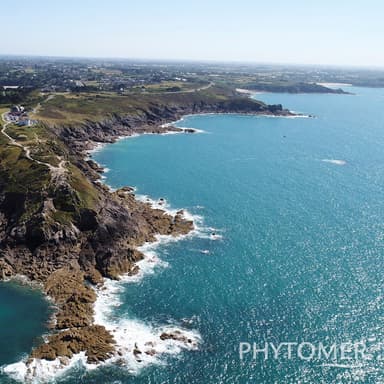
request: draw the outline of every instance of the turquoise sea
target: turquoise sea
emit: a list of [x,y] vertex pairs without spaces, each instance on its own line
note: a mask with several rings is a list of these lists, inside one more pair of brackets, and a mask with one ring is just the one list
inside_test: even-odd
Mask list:
[[[113,310],[112,316],[117,319],[126,318],[154,326],[173,324],[199,332],[202,341],[197,351],[185,351],[177,355],[164,355],[160,364],[147,366],[134,375],[124,368],[106,367],[89,372],[77,369],[60,379],[60,383],[205,384],[290,383],[384,383],[384,365],[380,357],[384,338],[384,107],[384,89],[347,88],[356,95],[318,95],[260,94],[257,98],[269,103],[281,103],[289,109],[317,116],[313,118],[278,118],[257,116],[223,115],[187,116],[178,125],[203,130],[200,134],[148,135],[121,140],[94,154],[94,158],[109,169],[105,181],[112,187],[135,185],[138,193],[157,199],[166,198],[172,208],[185,208],[192,214],[202,217],[201,230],[206,236],[199,236],[161,246],[156,251],[163,262],[141,280],[124,284],[119,296],[121,304]],[[240,361],[239,342],[259,344],[289,342],[331,345],[352,342],[363,342],[371,353],[367,358],[330,360],[280,356],[276,359],[259,354],[255,361],[249,353]],[[0,316],[0,365],[15,359],[32,345],[32,339],[25,336],[17,351],[8,352],[3,343],[9,332],[8,319]],[[16,320],[12,325],[12,336],[19,334],[25,324]],[[34,317],[32,334],[38,335],[41,319]],[[5,306],[0,301],[0,311],[18,311],[13,307]],[[14,303],[30,302],[20,293]],[[208,236],[212,231],[223,237],[213,240]],[[2,375],[0,383],[9,381]],[[7,296],[1,287],[0,295]]]
[[[41,293],[26,286],[18,284],[14,282],[8,283],[0,282],[0,365],[12,363],[26,356],[33,345],[36,345],[41,342],[41,336],[47,329],[47,323],[50,313],[50,307],[47,301],[43,297]],[[0,383],[7,382],[6,378],[0,374]]]

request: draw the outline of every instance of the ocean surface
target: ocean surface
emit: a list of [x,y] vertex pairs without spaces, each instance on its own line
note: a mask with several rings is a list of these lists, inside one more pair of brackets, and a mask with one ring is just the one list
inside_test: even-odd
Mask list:
[[[0,282],[0,365],[12,363],[27,356],[32,346],[40,343],[42,334],[47,331],[47,323],[50,313],[50,307],[47,301],[43,297],[41,293],[28,287],[14,283],[6,283]],[[9,382],[0,372],[0,383],[4,383]]]
[[[101,149],[93,155],[94,159],[109,169],[105,181],[113,188],[129,185],[137,187],[137,193],[156,199],[165,198],[172,209],[186,208],[195,217],[199,226],[196,236],[161,245],[155,250],[160,261],[144,268],[144,276],[123,282],[105,303],[106,316],[110,322],[132,325],[138,338],[147,331],[168,325],[190,330],[201,338],[198,349],[165,354],[154,364],[131,367],[112,366],[86,371],[79,366],[58,379],[59,383],[199,384],[298,383],[383,383],[384,327],[384,89],[348,88],[355,95],[315,95],[263,94],[254,96],[268,103],[280,103],[292,110],[316,116],[313,118],[284,118],[232,115],[203,115],[186,117],[177,125],[204,130],[198,134],[148,135],[125,139]],[[31,347],[42,323],[42,317],[28,318],[28,326],[20,320],[12,322],[6,314],[17,315],[33,299],[23,293],[13,294],[15,306],[9,305],[8,288],[0,287],[0,365],[14,361]],[[240,361],[239,345],[242,341],[264,347],[266,342],[276,345],[284,342],[332,345],[352,342],[363,343],[371,354],[355,359],[333,359],[278,356],[258,354],[254,360],[250,352]],[[10,334],[21,339],[15,346],[7,339]],[[2,375],[0,383],[13,382]],[[27,334],[19,334],[29,328]]]

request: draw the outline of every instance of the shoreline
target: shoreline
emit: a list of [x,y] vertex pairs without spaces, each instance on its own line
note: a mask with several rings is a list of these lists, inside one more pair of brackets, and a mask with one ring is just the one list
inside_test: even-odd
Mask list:
[[237,92],[241,94],[251,95],[264,94],[269,93],[271,92],[263,91],[256,91],[258,90],[253,91],[248,89],[238,88],[236,88],[236,92]]
[[[139,203],[150,205],[153,210],[160,210],[166,215],[174,217],[181,212],[183,219],[193,221],[193,228],[186,234],[155,235],[155,241],[145,243],[137,247],[138,251],[143,253],[144,258],[136,263],[137,270],[135,274],[125,273],[119,276],[120,280],[116,281],[109,278],[103,278],[103,282],[99,286],[94,288],[96,295],[94,306],[93,324],[102,326],[113,335],[116,344],[114,356],[95,364],[88,363],[85,351],[75,354],[70,358],[57,358],[52,361],[35,358],[27,362],[22,360],[18,362],[1,367],[1,371],[18,381],[51,380],[60,377],[73,368],[81,366],[87,370],[92,370],[107,365],[121,366],[132,374],[136,374],[142,369],[149,365],[162,363],[161,358],[163,354],[174,355],[186,350],[190,351],[197,350],[202,341],[200,334],[196,330],[183,328],[177,325],[168,325],[156,326],[144,323],[138,319],[120,319],[121,324],[108,320],[108,316],[119,301],[118,293],[124,290],[125,286],[139,281],[147,275],[153,273],[156,268],[165,264],[157,255],[156,251],[158,247],[171,243],[198,236],[201,229],[197,224],[200,216],[190,214],[186,209],[175,210],[171,208],[165,199],[161,204],[146,195],[135,195],[135,200]],[[182,128],[178,131],[171,130],[160,133],[152,132],[119,136],[112,143],[92,142],[93,148],[83,152],[84,161],[90,160],[97,164],[99,168],[100,178],[99,183],[108,188],[111,193],[117,191],[104,181],[102,174],[110,170],[93,160],[93,154],[101,150],[107,145],[123,140],[144,135],[160,135],[202,133],[203,131],[192,128]],[[8,279],[18,281],[40,290],[50,305],[55,308],[55,300],[46,294],[43,289],[43,284],[34,282],[21,274]],[[173,127],[176,122],[162,124],[160,128]],[[56,310],[47,322],[51,323],[56,321]],[[41,336],[46,340],[50,332]]]
[[[169,123],[178,128],[177,125],[173,125],[183,121],[185,118],[197,116],[221,116],[219,115],[228,116],[249,117],[272,118],[284,118],[288,119],[303,118],[312,118],[315,116],[289,110],[290,114],[282,115],[270,114],[262,113],[258,114],[250,113],[239,113],[235,112],[217,113],[214,112],[210,113],[203,113],[187,114],[182,117],[173,123]],[[197,131],[193,133],[206,133],[205,131],[192,128],[184,128],[187,129],[192,129]],[[170,134],[184,133],[182,132],[171,132]]]
[[[145,194],[136,194],[136,187],[130,187],[133,191],[125,193],[133,193],[137,202],[148,204],[154,209],[161,210],[166,214],[174,217],[181,212],[185,219],[193,222],[193,229],[186,234],[176,235],[155,235],[156,240],[152,242],[147,242],[136,249],[144,254],[144,258],[136,263],[138,270],[134,275],[126,274],[121,275],[119,281],[115,281],[105,278],[102,287],[96,289],[97,297],[95,304],[95,323],[102,325],[113,334],[117,343],[117,356],[105,361],[100,365],[111,364],[122,366],[133,374],[137,374],[142,369],[149,365],[162,364],[162,355],[173,355],[180,354],[183,350],[190,351],[197,351],[203,339],[197,330],[186,328],[178,324],[183,319],[175,320],[174,324],[155,325],[145,323],[136,318],[121,318],[118,322],[109,320],[107,315],[112,315],[115,307],[119,306],[120,302],[119,294],[131,284],[135,284],[153,273],[159,268],[165,268],[169,265],[158,257],[157,251],[159,247],[187,239],[191,239],[198,236],[205,237],[201,216],[191,214],[185,209],[172,208],[164,198],[156,200]],[[169,127],[177,128],[181,131],[166,131],[162,133],[154,133],[152,132],[118,137],[116,142],[144,135],[165,135],[199,133],[205,132],[194,128],[183,128],[175,125],[185,117],[178,120],[162,124],[160,127],[165,129]],[[106,167],[94,160],[93,154],[109,143],[105,143],[85,152],[87,156],[99,166],[102,173],[105,173]],[[101,182],[111,190],[116,190],[104,180]],[[167,333],[170,337],[165,339]],[[82,355],[78,358],[84,359]],[[89,365],[84,365],[89,369]]]
[[331,82],[319,82],[315,84],[327,87],[351,87],[354,85],[349,83]]
[[[171,235],[158,235],[155,242],[146,243],[137,248],[146,257],[135,264],[141,269],[135,275],[123,274],[119,281],[104,277],[102,285],[94,288],[97,297],[94,306],[94,324],[103,327],[113,335],[115,351],[112,357],[95,364],[88,363],[85,350],[75,354],[71,358],[59,357],[52,361],[34,358],[30,361],[23,360],[0,367],[0,371],[17,381],[29,383],[51,382],[56,379],[61,378],[74,368],[78,368],[91,371],[108,365],[119,367],[134,375],[139,374],[141,370],[151,365],[162,365],[165,355],[174,356],[186,351],[197,351],[203,341],[199,331],[181,325],[182,319],[175,319],[172,323],[157,325],[150,323],[146,323],[137,318],[124,318],[114,319],[114,310],[121,305],[121,295],[130,284],[136,284],[147,276],[156,273],[156,268],[167,268],[167,263],[159,258],[156,251],[158,247],[171,243],[198,236],[197,229],[188,234],[175,237]],[[44,294],[45,299],[54,307],[54,301]],[[47,338],[49,334],[43,334],[43,339]],[[28,285],[29,281],[22,280]]]
[[[186,119],[185,118],[197,116],[214,116],[219,115],[240,116],[251,117],[249,116],[269,118],[313,118],[313,115],[287,110],[285,114],[280,114],[261,112],[207,112],[187,113],[183,115],[178,119],[163,123],[157,126],[159,128],[165,131],[152,131],[136,133],[128,133],[125,135],[118,135],[112,139],[114,141],[101,141],[89,140],[87,143],[87,148],[83,150],[83,159],[86,161],[90,160],[99,166],[100,170],[96,171],[101,174],[106,173],[110,170],[92,159],[92,154],[101,150],[107,145],[116,143],[123,140],[149,135],[163,136],[167,135],[186,134],[197,134],[208,133],[205,131],[197,128],[183,127],[176,125]],[[114,189],[104,183],[109,189]],[[173,129],[167,130],[167,128],[175,128]]]
[[[126,209],[131,204],[137,208],[142,209],[146,206],[146,215],[157,214],[161,213],[164,218],[175,220],[181,225],[168,235],[162,235],[160,230],[155,227],[158,233],[148,234],[151,240],[135,246],[137,252],[144,255],[143,259],[136,260],[130,270],[117,272],[121,283],[138,273],[137,264],[146,259],[145,252],[140,252],[146,247],[152,251],[165,242],[178,241],[189,236],[196,236],[197,232],[196,223],[189,221],[188,215],[184,216],[187,211],[183,210],[176,211],[176,215],[164,206],[158,207],[148,197],[144,202],[122,188],[112,191],[110,186],[104,182],[101,175],[106,170],[92,159],[92,153],[101,149],[107,144],[112,144],[119,140],[135,137],[145,134],[203,133],[193,128],[181,128],[176,125],[187,116],[213,114],[211,115],[228,114],[224,112],[213,112],[201,113],[183,114],[180,118],[165,122],[160,120],[155,126],[139,126],[137,131],[131,130],[122,131],[118,134],[102,136],[100,140],[85,140],[82,149],[76,155],[79,160],[86,163],[90,160],[98,166],[97,170],[89,165],[89,169],[85,174],[91,183],[98,184],[100,193],[109,194]],[[119,346],[114,337],[118,330],[115,325],[111,325],[107,322],[98,323],[103,315],[98,312],[98,302],[100,295],[100,290],[92,304],[93,311],[92,318],[88,318],[89,326],[84,328],[84,332],[97,332],[97,327],[101,327],[105,333],[101,336],[102,357],[95,362],[89,363],[89,358],[86,354],[87,348],[77,353],[73,352],[70,358],[59,353],[55,359],[35,356],[45,356],[51,346],[51,341],[60,343],[60,336],[64,337],[67,331],[62,328],[57,328],[52,332],[43,336],[46,343],[41,345],[38,352],[34,349],[30,358],[1,368],[3,372],[18,380],[23,376],[22,380],[31,381],[36,380],[37,376],[43,380],[60,376],[77,364],[81,364],[87,369],[92,369],[112,363],[121,364],[121,357],[118,352]],[[160,345],[159,349],[145,350],[145,345],[141,347],[146,355],[151,356],[149,364],[159,361],[156,357],[166,353],[172,353],[172,347],[178,346],[176,351],[196,349],[201,341],[200,335],[196,332],[193,336],[181,327],[163,329],[163,333],[153,331],[149,332],[156,337]],[[120,349],[120,354],[130,353],[128,361],[132,361],[132,354],[134,360],[141,362],[142,352],[135,343],[125,347],[123,341],[127,334],[122,339],[119,335]],[[235,112],[230,114],[275,117],[294,117],[298,115],[286,110],[267,113],[264,111],[248,113]],[[97,293],[100,287],[113,283],[120,284],[109,277],[104,277],[102,281],[97,284],[99,288],[93,289]],[[56,321],[61,309],[59,305],[58,310],[53,313],[51,321]],[[113,352],[107,352],[105,342],[109,345]],[[57,297],[52,297],[52,303],[58,304]],[[153,340],[149,340],[147,347],[153,345]],[[113,341],[107,342],[107,333]],[[186,229],[187,223],[191,223],[191,228]],[[66,276],[67,271],[65,269],[61,278]],[[44,292],[48,299],[47,287]],[[99,178],[93,177],[96,172]],[[165,344],[168,348],[162,348]],[[78,328],[80,333],[83,329]],[[127,202],[123,199],[127,198]]]
[[[347,83],[317,82],[315,83],[299,83],[289,86],[282,86],[275,88],[269,89],[268,88],[263,89],[262,86],[255,90],[239,88],[236,88],[236,92],[241,95],[246,95],[250,97],[254,95],[267,94],[283,94],[281,93],[295,94],[352,94],[345,91],[340,87],[351,87],[354,85]],[[318,87],[317,89],[313,87]]]

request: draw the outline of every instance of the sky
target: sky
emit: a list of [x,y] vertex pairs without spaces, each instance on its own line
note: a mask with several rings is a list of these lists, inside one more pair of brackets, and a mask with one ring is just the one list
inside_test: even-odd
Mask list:
[[384,21],[384,2],[380,0],[239,0],[235,1],[219,0],[92,0],[1,0],[0,12],[1,22],[0,54],[85,57],[106,57],[140,59],[227,61],[266,63],[285,63],[384,67]]

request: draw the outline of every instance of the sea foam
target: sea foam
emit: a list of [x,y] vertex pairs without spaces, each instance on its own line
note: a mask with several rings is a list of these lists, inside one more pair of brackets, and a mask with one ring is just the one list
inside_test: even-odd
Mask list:
[[[114,311],[122,304],[122,296],[125,289],[131,284],[137,283],[146,276],[155,273],[161,268],[165,268],[169,265],[158,257],[157,248],[182,239],[195,236],[209,237],[208,231],[212,228],[203,227],[203,218],[183,209],[183,218],[194,221],[195,229],[188,234],[179,236],[157,235],[155,242],[146,243],[137,249],[144,254],[144,259],[138,262],[139,272],[134,276],[123,275],[120,281],[105,279],[102,287],[96,289],[97,297],[94,307],[95,314],[94,319],[95,324],[102,325],[112,334],[116,342],[115,347],[116,352],[113,357],[100,364],[88,364],[85,352],[74,355],[71,359],[61,358],[51,361],[37,359],[27,362],[28,357],[19,362],[2,367],[1,371],[18,381],[36,384],[52,382],[74,369],[85,370],[95,369],[101,366],[112,365],[118,366],[134,375],[139,373],[141,369],[151,364],[166,365],[166,356],[176,355],[185,350],[197,350],[203,340],[197,330],[187,329],[178,325],[179,321],[175,320],[173,324],[158,325],[145,323],[135,318],[118,318]],[[172,209],[166,201],[154,200],[144,195],[139,195],[137,199],[149,203],[154,208],[159,208],[170,214],[175,215],[180,210]]]
[[[219,235],[212,235],[213,228],[204,227],[202,216],[192,214],[187,210],[172,209],[165,199],[152,199],[145,195],[135,195],[138,200],[149,204],[154,208],[163,210],[166,214],[175,215],[181,211],[184,218],[194,222],[194,229],[188,234],[179,236],[157,235],[155,242],[145,244],[138,248],[144,255],[144,259],[137,263],[139,270],[137,274],[132,276],[123,275],[120,281],[105,279],[102,287],[96,289],[97,297],[94,307],[95,312],[94,323],[103,326],[110,331],[116,342],[114,356],[101,364],[88,364],[85,352],[74,355],[71,359],[65,358],[58,358],[53,361],[34,359],[28,362],[28,355],[21,361],[1,367],[1,371],[18,381],[36,384],[52,382],[74,369],[93,369],[110,364],[119,366],[133,374],[137,374],[141,369],[151,364],[166,364],[166,355],[175,355],[185,350],[197,350],[203,340],[197,330],[187,329],[178,325],[177,319],[173,324],[158,325],[145,323],[135,318],[118,318],[115,314],[115,309],[122,304],[121,297],[128,284],[138,283],[143,277],[154,273],[161,268],[165,268],[169,265],[158,257],[157,248],[166,244],[188,238],[197,237],[215,240],[223,237]],[[91,150],[87,152],[88,156],[102,149],[105,144],[99,143]],[[138,135],[133,135],[119,139],[135,138]],[[103,172],[110,171],[106,168]],[[197,132],[204,132],[197,130],[193,129]]]
[[347,164],[348,163],[344,160],[334,159],[323,159],[320,161],[330,163],[336,165],[342,166]]

